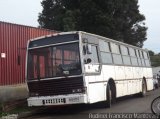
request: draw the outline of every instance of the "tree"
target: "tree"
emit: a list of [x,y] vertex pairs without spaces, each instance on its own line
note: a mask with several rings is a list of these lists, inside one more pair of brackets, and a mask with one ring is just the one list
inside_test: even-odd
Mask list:
[[145,16],[139,13],[138,7],[138,0],[43,0],[41,4],[42,4],[43,9],[42,13],[39,14],[39,19],[38,19],[40,26],[40,27],[57,30],[60,31],[64,31],[79,30],[88,32],[93,33],[107,37],[137,46],[142,47],[143,43],[146,39],[146,31],[147,29],[144,22],[145,18]]
[[148,51],[150,56],[154,56],[156,54],[151,50]]

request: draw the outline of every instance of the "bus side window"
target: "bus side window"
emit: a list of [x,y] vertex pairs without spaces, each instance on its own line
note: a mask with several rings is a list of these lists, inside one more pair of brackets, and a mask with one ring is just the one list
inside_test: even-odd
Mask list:
[[138,63],[135,50],[136,49],[130,48],[129,49],[131,60],[132,66],[138,66]]
[[137,52],[138,62],[139,66],[142,66],[141,58],[140,51],[138,49]]
[[148,54],[146,51],[143,51],[143,52],[145,63],[145,64],[148,68],[150,65]]
[[128,47],[121,45],[120,47],[123,60],[125,66],[126,65],[131,65],[131,62],[128,50]]
[[101,40],[99,43],[101,55],[102,63],[107,64],[112,64],[113,63],[112,58],[112,56],[110,52],[110,44],[111,43],[107,42]]
[[118,64],[119,65],[123,64],[122,59],[122,55],[121,57],[119,45],[115,44],[116,43],[111,43],[111,49],[113,58],[114,64]]
[[148,59],[148,57],[147,52],[143,51],[144,59]]
[[111,43],[111,49],[112,53],[116,54],[120,54],[119,45],[115,44],[116,43]]
[[110,42],[106,42],[101,40],[99,43],[100,49],[100,51],[105,52],[110,52],[109,43]]
[[144,66],[146,66],[145,63],[143,52],[144,51],[139,51],[141,52],[141,56],[142,66],[146,67]]
[[93,45],[91,45],[91,48],[92,54],[89,54],[89,56],[91,59],[91,63],[95,64],[93,63],[99,63],[98,53],[98,49],[97,46]]

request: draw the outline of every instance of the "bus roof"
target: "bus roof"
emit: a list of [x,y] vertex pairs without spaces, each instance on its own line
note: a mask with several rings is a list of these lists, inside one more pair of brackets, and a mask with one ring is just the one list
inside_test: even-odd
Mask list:
[[138,49],[146,51],[147,51],[149,50],[145,49],[135,46],[129,44],[119,41],[113,39],[98,35],[86,32],[82,31],[71,31],[67,32],[64,32],[56,33],[49,35],[47,35],[35,38],[30,40],[29,42],[32,41],[30,42],[37,40],[43,39],[44,38],[56,36],[60,35],[75,34],[85,34],[100,38],[101,39],[111,42],[117,43],[123,45]]

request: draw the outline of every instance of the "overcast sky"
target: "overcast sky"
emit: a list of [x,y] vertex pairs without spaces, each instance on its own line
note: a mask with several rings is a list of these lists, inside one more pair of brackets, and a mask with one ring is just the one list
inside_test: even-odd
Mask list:
[[[42,10],[41,4],[39,3],[43,0],[0,0],[0,21],[10,22],[13,23],[37,27],[38,25],[37,18],[38,20],[38,15]],[[139,0],[140,10],[141,13],[145,15],[146,19],[146,26],[148,27],[147,36],[147,41],[144,42],[144,48],[146,48],[155,52],[158,53],[160,52],[160,32],[159,28],[160,16],[160,9],[159,4],[160,6],[160,0]]]

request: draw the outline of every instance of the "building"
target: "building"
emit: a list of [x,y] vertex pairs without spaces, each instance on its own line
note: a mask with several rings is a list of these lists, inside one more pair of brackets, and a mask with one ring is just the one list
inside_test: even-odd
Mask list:
[[27,96],[27,91],[25,81],[25,67],[26,51],[27,41],[34,38],[55,33],[55,31],[52,31],[44,29],[26,26],[15,24],[3,22],[0,21],[0,101],[6,101],[12,99],[18,99],[23,98]]

